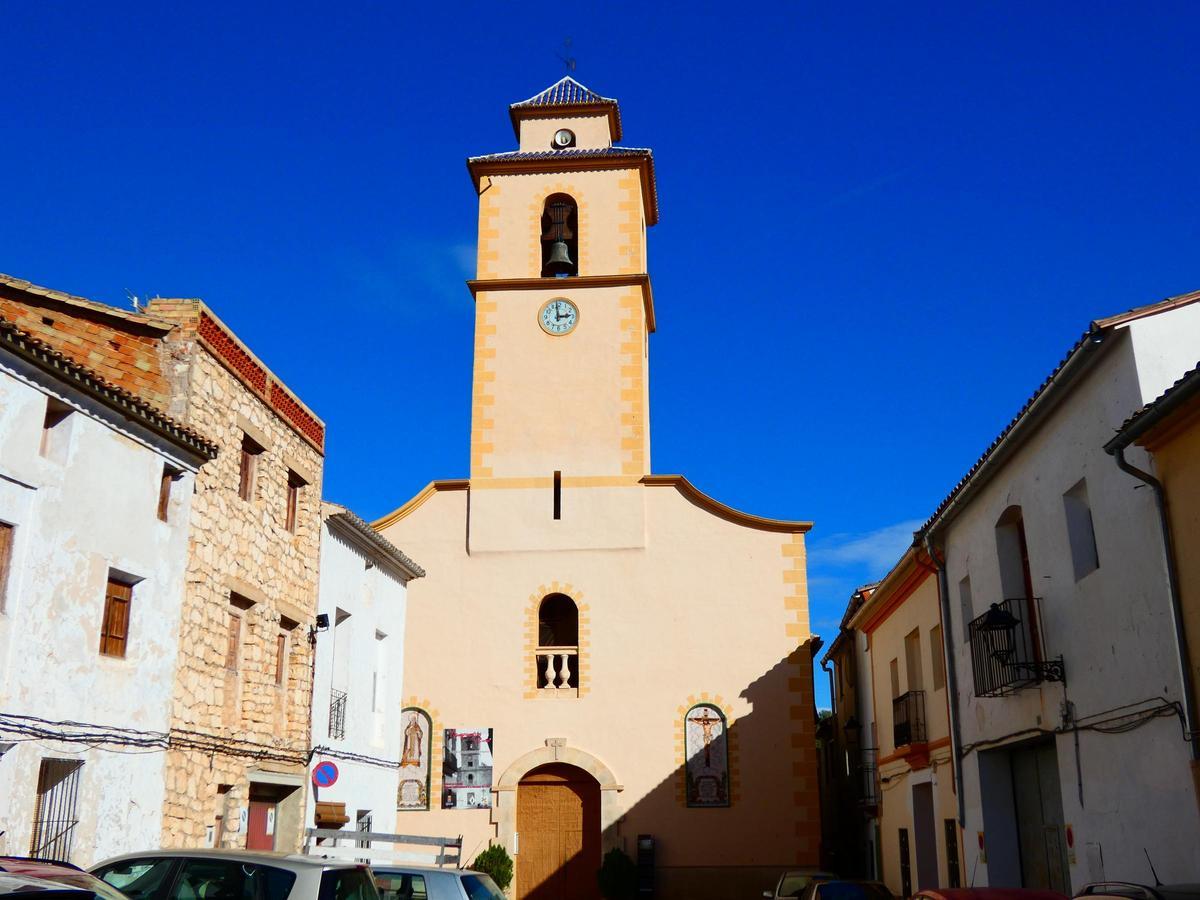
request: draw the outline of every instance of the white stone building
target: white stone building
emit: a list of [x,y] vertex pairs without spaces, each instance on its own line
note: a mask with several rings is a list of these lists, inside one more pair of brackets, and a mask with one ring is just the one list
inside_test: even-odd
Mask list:
[[0,854],[51,856],[84,865],[121,851],[161,844],[165,757],[188,547],[188,527],[195,472],[216,450],[205,440],[0,318],[0,752]]
[[394,833],[404,725],[401,713],[407,583],[426,574],[419,566],[352,512],[332,503],[323,503],[320,561],[320,583],[312,719],[313,766],[331,760],[339,769],[338,781],[330,787],[309,789],[307,821],[310,827],[320,824],[315,819],[315,802],[343,804],[351,829]]
[[[1117,467],[1102,448],[1124,421],[1194,365],[1200,341],[1200,292],[1096,321],[922,529],[945,561],[940,589],[952,702],[954,745],[960,765],[966,872],[974,885],[1046,887],[1072,893],[1085,883],[1108,878],[1154,884],[1147,855],[1164,883],[1196,880],[1200,821],[1188,774],[1191,751],[1184,733],[1197,730],[1183,692],[1159,515],[1152,491]],[[1153,464],[1140,448],[1129,448],[1130,462],[1148,471]]]

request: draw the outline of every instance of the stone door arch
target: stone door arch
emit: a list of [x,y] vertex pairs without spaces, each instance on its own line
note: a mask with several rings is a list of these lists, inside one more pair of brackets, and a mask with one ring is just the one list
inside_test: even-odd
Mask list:
[[[515,857],[519,857],[521,849],[515,837],[517,832],[517,794],[522,780],[535,770],[558,763],[573,767],[587,773],[599,787],[599,825],[601,854],[617,844],[616,823],[624,811],[618,797],[623,788],[607,765],[586,751],[566,746],[565,741],[550,739],[545,747],[527,753],[513,761],[495,782],[497,836],[502,843]],[[519,898],[525,896],[518,882],[515,886],[515,896]],[[521,860],[516,859],[518,870]]]

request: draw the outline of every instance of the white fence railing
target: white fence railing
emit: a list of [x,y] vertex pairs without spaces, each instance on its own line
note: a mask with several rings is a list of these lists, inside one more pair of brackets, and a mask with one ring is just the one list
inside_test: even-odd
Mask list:
[[354,831],[337,829],[307,828],[305,834],[305,855],[324,858],[367,861],[373,864],[400,863],[413,863],[425,865],[462,867],[462,835],[455,838]]

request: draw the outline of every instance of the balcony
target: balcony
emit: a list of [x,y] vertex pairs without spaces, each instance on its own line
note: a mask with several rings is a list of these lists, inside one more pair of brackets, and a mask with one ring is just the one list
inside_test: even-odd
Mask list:
[[1064,681],[1065,673],[1062,657],[1043,661],[1028,621],[1022,622],[1018,614],[1032,619],[1032,604],[1021,597],[992,604],[989,610],[969,623],[968,630],[974,680],[974,692],[976,697],[998,697],[1047,681]]
[[924,691],[909,691],[893,700],[893,729],[894,745],[897,749],[916,744],[922,744],[927,741],[925,713]]
[[331,739],[340,740],[344,739],[346,734],[346,710],[348,696],[347,692],[334,689],[331,693],[329,716],[329,725],[328,732]]
[[578,647],[558,646],[547,646],[536,648],[534,663],[539,691],[549,694],[577,695],[579,683],[578,662]]
[[878,752],[875,748],[865,748],[860,751],[861,757],[859,764],[854,772],[856,797],[859,806],[866,810],[870,810],[878,807],[880,799],[880,793],[877,758]]

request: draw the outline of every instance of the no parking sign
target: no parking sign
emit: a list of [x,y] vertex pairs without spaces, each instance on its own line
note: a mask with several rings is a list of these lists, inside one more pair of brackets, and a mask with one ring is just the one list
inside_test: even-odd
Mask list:
[[331,761],[321,761],[313,768],[311,779],[315,787],[322,788],[332,787],[337,781],[339,776],[339,772],[336,764]]

